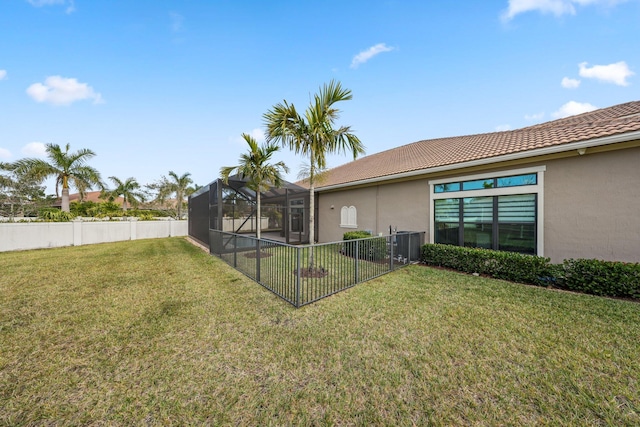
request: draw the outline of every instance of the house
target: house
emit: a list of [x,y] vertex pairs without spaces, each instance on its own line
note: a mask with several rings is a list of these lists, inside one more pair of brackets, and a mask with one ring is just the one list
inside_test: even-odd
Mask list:
[[316,217],[318,242],[340,241],[344,232],[355,229],[387,234],[392,230],[425,231],[425,242],[431,242],[514,251],[550,257],[553,263],[572,258],[592,258],[640,263],[640,100],[515,130],[419,141],[365,157],[332,169],[317,189]]
[[[89,191],[85,192],[82,198],[79,193],[74,193],[69,195],[69,202],[88,202],[101,203],[107,200],[101,197],[102,193],[101,191]],[[117,197],[112,201],[121,207],[122,207],[123,203],[123,197]],[[61,199],[59,197],[51,206],[61,208]]]

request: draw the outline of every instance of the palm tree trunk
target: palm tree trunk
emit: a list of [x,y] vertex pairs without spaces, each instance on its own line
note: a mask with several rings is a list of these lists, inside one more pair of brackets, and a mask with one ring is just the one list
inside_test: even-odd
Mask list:
[[178,191],[177,193],[176,191],[177,213],[177,219],[182,219],[182,209],[183,199],[183,195],[182,191]]
[[260,239],[261,237],[261,202],[260,191],[257,191],[257,209],[256,213],[257,219],[257,238]]
[[313,184],[311,184],[310,187],[309,215],[309,269],[312,270],[314,269],[314,255],[315,233],[314,215],[315,205],[315,189]]
[[69,193],[69,188],[67,187],[63,187],[62,191],[61,204],[61,210],[64,212],[70,212]]
[[309,270],[314,270],[314,254],[315,232],[314,216],[315,206],[315,194],[314,176],[315,172],[313,151],[312,149],[310,158],[309,181],[310,187],[309,194],[310,194],[309,207]]

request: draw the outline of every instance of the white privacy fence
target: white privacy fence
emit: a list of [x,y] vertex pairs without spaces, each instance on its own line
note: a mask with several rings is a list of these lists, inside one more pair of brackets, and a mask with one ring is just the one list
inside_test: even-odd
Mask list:
[[133,219],[126,221],[85,221],[77,220],[69,222],[0,223],[0,252],[7,251],[86,245],[92,244],[130,240],[184,236],[188,234],[187,220],[140,221]]

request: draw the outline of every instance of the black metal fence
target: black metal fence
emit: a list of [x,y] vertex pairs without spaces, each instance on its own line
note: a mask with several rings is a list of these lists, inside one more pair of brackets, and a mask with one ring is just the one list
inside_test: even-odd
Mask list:
[[210,253],[219,257],[227,263],[296,307],[300,307],[392,271],[397,268],[420,260],[420,250],[425,235],[421,232],[403,232],[391,235],[313,245],[295,246],[267,239],[259,239],[249,236],[209,229]]

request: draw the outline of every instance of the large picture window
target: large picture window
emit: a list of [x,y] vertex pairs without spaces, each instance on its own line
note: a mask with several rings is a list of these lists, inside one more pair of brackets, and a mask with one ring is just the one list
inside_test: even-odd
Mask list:
[[544,167],[516,170],[512,174],[495,175],[485,174],[449,180],[431,180],[432,218],[432,231],[429,236],[431,242],[462,246],[492,249],[542,255],[542,241],[540,222]]
[[435,243],[440,243],[471,247],[502,250],[532,254],[536,254],[536,194],[515,195],[450,199],[440,199],[434,201],[435,222]]

